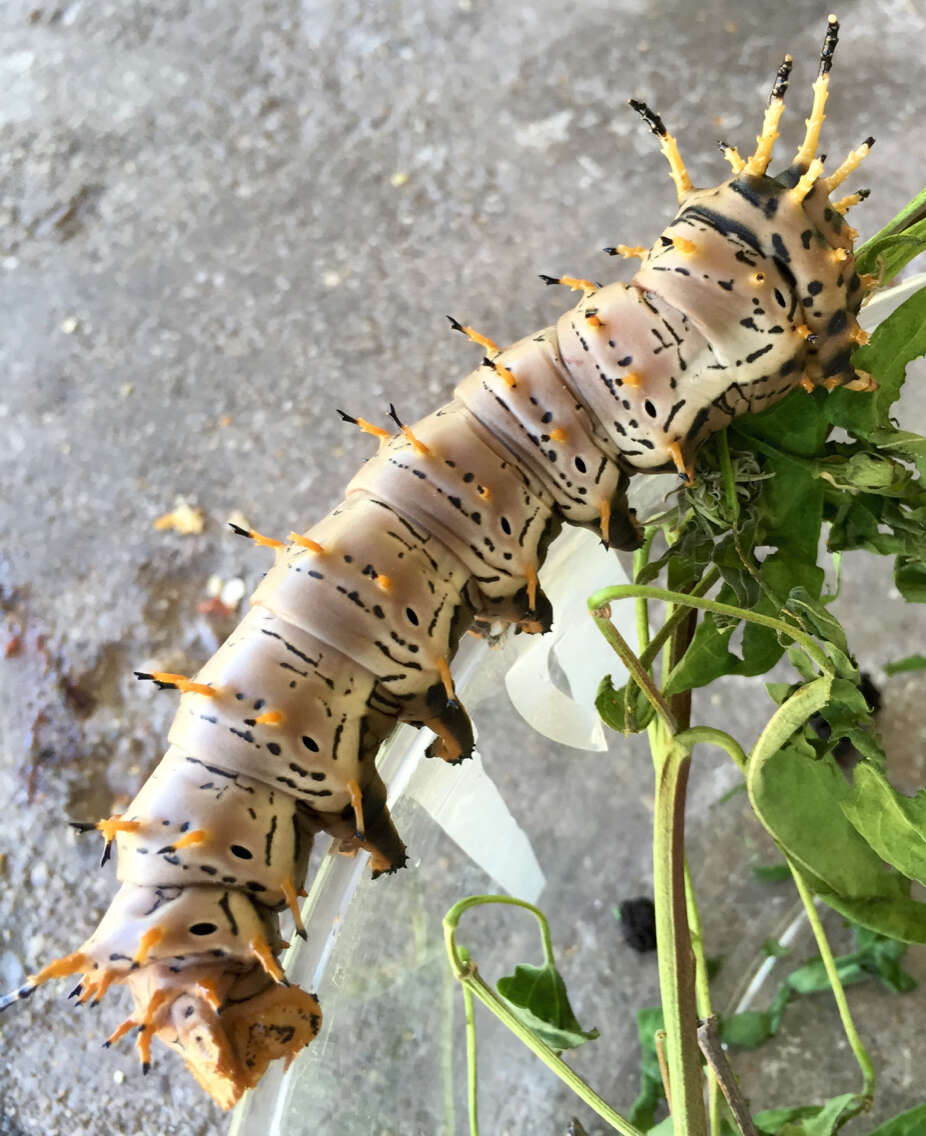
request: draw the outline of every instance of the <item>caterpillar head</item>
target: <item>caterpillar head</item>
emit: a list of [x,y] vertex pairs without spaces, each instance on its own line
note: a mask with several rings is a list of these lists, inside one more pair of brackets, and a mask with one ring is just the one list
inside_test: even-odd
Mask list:
[[28,996],[47,980],[80,973],[79,983],[70,996],[96,1004],[111,985],[129,985],[135,1012],[121,1023],[104,1044],[108,1047],[133,1029],[144,1073],[150,1067],[152,1039],[156,1037],[183,1056],[195,1077],[223,1108],[231,1107],[247,1088],[254,1086],[271,1061],[283,1057],[287,1062],[318,1033],[322,1017],[316,997],[288,984],[275,957],[284,945],[278,936],[276,915],[239,892],[223,886],[147,887],[124,883],[96,931],[76,952],[48,964],[17,991],[0,1000],[0,1009]]
[[[171,1000],[162,1003],[151,1026],[151,1034],[182,1056],[196,1080],[224,1110],[232,1107],[246,1090],[255,1086],[271,1062],[282,1057],[287,1067],[297,1053],[317,1035],[321,1022],[321,1011],[317,998],[296,986],[282,986],[270,980],[259,965],[240,975],[220,977],[231,980],[228,991],[219,1003],[214,995],[214,974],[198,977],[185,973],[184,988],[172,990]],[[148,967],[128,979],[135,1002],[134,1020],[145,1020],[151,1005],[158,1002],[159,992],[174,985],[166,967]]]

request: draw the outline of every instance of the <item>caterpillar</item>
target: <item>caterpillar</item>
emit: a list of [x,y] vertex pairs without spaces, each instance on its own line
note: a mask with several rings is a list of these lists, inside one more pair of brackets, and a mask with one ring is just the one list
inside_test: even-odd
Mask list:
[[482,348],[486,359],[457,388],[452,403],[408,426],[393,412],[394,432],[345,411],[345,418],[380,439],[380,449],[349,484],[345,501],[309,531],[276,542],[248,529],[245,535],[273,549],[276,558],[242,624],[196,677],[143,671],[143,677],[182,695],[164,759],[124,814],[93,825],[118,852],[119,893],[96,932],[72,954],[47,964],[2,1002],[4,1009],[52,978],[79,975],[76,999],[97,1002],[111,985],[129,985],[135,1009],[110,1040],[133,1030],[145,1065],[155,1036],[180,1052],[204,1087],[227,1107],[277,1058],[290,1059],[318,1030],[321,1011],[313,995],[288,985],[279,967],[279,911],[291,910],[298,932],[298,893],[312,838],[326,830],[345,851],[367,849],[376,875],[401,867],[406,853],[388,815],[374,763],[376,749],[398,720],[429,727],[437,735],[431,755],[458,762],[472,749],[472,728],[453,687],[449,664],[460,636],[470,627],[506,621],[534,634],[547,628],[552,617],[536,573],[561,523],[591,526],[612,548],[634,548],[640,535],[625,498],[630,475],[673,468],[688,482],[696,449],[712,430],[782,397],[795,387],[871,386],[851,365],[852,346],[863,338],[854,319],[869,285],[853,269],[853,233],[842,217],[857,195],[831,203],[830,195],[866,156],[869,140],[826,178],[816,153],[838,28],[834,19],[828,25],[806,136],[788,168],[772,179],[767,172],[790,72],[790,59],[778,70],[756,149],[745,159],[726,147],[734,176],[712,189],[695,190],[664,122],[642,103],[636,107],[660,140],[679,194],[679,212],[649,250],[615,249],[642,261],[631,284],[598,285],[570,277],[548,278],[582,293],[582,299],[552,327],[503,349],[460,322],[453,325]]

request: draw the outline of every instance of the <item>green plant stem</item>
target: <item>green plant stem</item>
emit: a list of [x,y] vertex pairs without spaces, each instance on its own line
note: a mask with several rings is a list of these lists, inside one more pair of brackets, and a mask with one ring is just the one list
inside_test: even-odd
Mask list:
[[845,992],[839,977],[835,960],[815,905],[813,895],[799,867],[788,857],[788,863],[816,942],[834,997],[846,1037],[859,1065],[863,1077],[862,1095],[863,1101],[862,1108],[869,1108],[873,1100],[876,1086],[876,1073],[870,1057],[857,1031],[850,1012]]
[[488,903],[499,903],[522,907],[531,911],[540,922],[545,941],[544,952],[547,957],[552,957],[546,920],[538,909],[525,901],[499,896],[475,896],[459,902],[448,912],[443,921],[445,945],[452,970],[455,976],[471,994],[480,1000],[513,1034],[557,1075],[566,1085],[615,1130],[626,1136],[645,1136],[642,1132],[614,1110],[544,1042],[518,1018],[510,1008],[482,979],[475,964],[464,957],[464,950],[457,945],[455,935],[459,920],[464,911],[471,907]]
[[797,642],[823,671],[830,673],[833,668],[825,653],[811,637],[793,625],[776,618],[714,600],[646,585],[628,585],[610,586],[595,593],[588,599],[588,606],[598,623],[600,618],[595,613],[604,611],[611,602],[621,599],[643,597],[698,609],[754,623],[773,629]]
[[[538,921],[545,964],[555,966],[555,961],[549,924],[543,912],[533,904],[510,896],[490,895],[475,895],[458,901],[448,912],[443,921],[445,929],[449,926],[455,930],[463,913],[472,907],[492,905],[513,906],[530,911]],[[465,965],[469,960],[464,947],[457,947]],[[459,977],[455,968],[454,973]]]
[[739,514],[739,505],[736,493],[735,482],[730,455],[727,428],[723,428],[717,435],[717,450],[720,462],[727,502],[731,515],[731,528],[736,530]]
[[[640,661],[644,668],[649,669],[650,665],[655,659],[665,643],[670,639],[675,630],[688,613],[685,609],[677,608],[670,615],[640,653]],[[697,597],[706,594],[720,577],[721,573],[716,566],[712,566],[691,590],[689,595]]]
[[[713,1016],[711,1001],[709,983],[701,920],[689,864],[686,857],[684,869],[687,911],[696,969],[696,979],[695,990],[698,1016],[702,1023]],[[714,1067],[709,1064],[707,1069],[708,1083],[708,1117],[711,1136],[720,1136],[721,1130],[720,1102],[721,1098],[719,1082]]]
[[697,1040],[698,1016],[695,1000],[696,970],[687,916],[684,864],[684,805],[691,754],[690,746],[671,738],[668,744],[654,751],[655,777],[653,860],[654,866],[654,896],[661,1000],[667,1036],[667,1057],[672,1098],[672,1117],[676,1132],[691,1136],[707,1136],[703,1099],[699,1048]]
[[741,1092],[735,1075],[725,1055],[719,1035],[717,1018],[712,1015],[702,1022],[698,1030],[699,1044],[716,1082],[722,1089],[736,1124],[742,1136],[758,1136],[758,1132],[749,1112],[748,1106]]
[[[639,598],[636,602],[636,614],[638,649],[641,656],[649,642],[650,635],[647,602],[645,598]],[[633,564],[635,581],[648,562],[653,542],[658,530],[655,525],[645,530],[644,540],[640,548],[635,551]]]
[[467,1067],[467,1090],[470,1136],[479,1136],[478,1108],[477,1049],[473,995],[465,983],[462,988],[465,1016]]
[[746,772],[748,759],[744,751],[734,737],[718,728],[707,726],[690,727],[676,737],[676,741],[691,748],[697,743],[710,744],[725,750],[733,759],[742,773]]
[[644,693],[651,704],[664,721],[670,732],[674,734],[678,727],[673,713],[646,670],[641,665],[640,660],[611,621],[606,602],[592,611],[592,617],[599,631],[616,652],[632,678]]

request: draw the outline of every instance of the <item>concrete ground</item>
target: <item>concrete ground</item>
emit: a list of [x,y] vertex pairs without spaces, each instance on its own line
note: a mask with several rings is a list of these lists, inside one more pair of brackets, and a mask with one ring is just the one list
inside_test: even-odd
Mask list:
[[[448,311],[504,343],[550,322],[569,299],[535,279],[538,272],[610,277],[601,245],[649,243],[673,214],[674,194],[656,145],[624,102],[645,95],[677,132],[696,181],[724,177],[716,137],[748,147],[782,52],[797,61],[784,143],[796,143],[827,9],[813,0],[747,5],[729,0],[560,2],[223,0],[7,0],[0,8],[0,256],[3,353],[0,380],[0,601],[6,614],[6,658],[0,661],[0,797],[5,803],[0,864],[0,989],[15,986],[38,963],[75,947],[96,923],[114,887],[91,837],[78,840],[65,821],[106,816],[128,800],[160,755],[174,700],[137,685],[132,669],[195,670],[232,626],[207,594],[210,576],[254,585],[265,561],[223,526],[235,510],[271,535],[305,527],[334,503],[371,442],[338,421],[335,405],[382,422],[389,400],[410,420],[439,404],[479,356],[444,321]],[[655,962],[622,946],[610,908],[649,887],[647,755],[622,741],[606,756],[552,750],[499,703],[481,715],[481,747],[513,810],[531,834],[551,884],[544,897],[579,1016],[605,1035],[575,1061],[606,1098],[628,1107],[636,1089],[635,1009],[655,1000]],[[421,868],[380,884],[366,942],[347,954],[333,980],[374,987],[362,1017],[328,1041],[303,1113],[284,1128],[355,1136],[466,1131],[460,1032],[452,1051],[438,953],[439,917],[454,898],[490,885],[434,830],[412,851]],[[168,1055],[142,1080],[131,1051],[101,1052],[99,1042],[122,1017],[116,1005],[77,1011],[50,987],[0,1022],[0,1134],[213,1133],[228,1124]],[[874,192],[855,224],[873,232],[926,181],[921,2],[847,2],[824,146],[835,159],[872,132],[879,140],[861,178]],[[786,892],[759,887],[730,861],[774,855],[737,798],[720,803],[736,776],[708,754],[695,768],[690,823],[692,865],[702,898],[709,953],[725,955],[720,1007],[791,904]],[[736,1060],[755,1107],[823,1097],[858,1084],[828,999],[793,1007],[785,1038]],[[591,1134],[604,1128],[487,1022],[481,1060],[485,1132],[560,1134],[575,1110]],[[883,1077],[877,1117],[924,1100],[923,992],[899,998],[869,987],[851,996]],[[850,561],[840,609],[859,657],[870,670],[922,647],[926,620],[892,593],[888,565]],[[926,678],[912,674],[885,682],[882,724],[897,779],[911,789],[924,784]],[[759,683],[728,684],[700,700],[695,714],[752,741],[765,701]],[[537,947],[514,919],[485,920],[472,933],[473,950],[494,974]],[[153,526],[180,499],[203,511],[203,532],[186,536]],[[900,412],[910,429],[926,430],[923,370]],[[910,951],[910,969],[926,980],[924,951]],[[401,907],[404,922],[375,919]],[[849,1130],[871,1132],[872,1116]]]

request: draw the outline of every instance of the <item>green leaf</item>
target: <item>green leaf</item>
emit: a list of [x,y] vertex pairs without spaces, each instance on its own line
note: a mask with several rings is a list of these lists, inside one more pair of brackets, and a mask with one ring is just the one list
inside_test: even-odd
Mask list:
[[628,683],[615,691],[610,675],[606,675],[600,682],[595,701],[596,709],[607,726],[616,731],[626,735],[644,730],[654,716],[655,711],[643,692],[635,683]]
[[918,654],[913,654],[892,663],[887,663],[884,668],[886,674],[890,675],[926,669],[926,656]]
[[797,1130],[803,1136],[832,1136],[845,1121],[863,1109],[868,1102],[862,1097],[853,1093],[846,1093],[831,1099],[825,1103],[816,1116],[799,1122]]
[[[778,661],[785,649],[774,630],[747,622],[743,632],[741,659],[727,646],[735,625],[719,626],[712,613],[706,613],[698,625],[689,647],[665,684],[664,693],[670,695],[707,685],[716,678],[728,674],[750,676],[765,673]],[[824,573],[813,563],[800,562],[791,554],[773,553],[763,561],[758,570],[762,591],[760,600],[751,607],[755,613],[779,617],[790,593],[795,586],[802,588],[808,602],[814,602],[822,588]],[[718,594],[718,600],[725,603],[734,602],[731,590],[725,586]]]
[[918,194],[885,226],[856,250],[856,269],[857,273],[876,274],[883,272],[883,282],[889,282],[897,272],[926,247],[926,232],[923,228],[923,219],[926,208],[926,189]]
[[665,1097],[655,1040],[656,1033],[664,1028],[664,1018],[661,1008],[643,1008],[637,1012],[638,1037],[641,1050],[641,1085],[639,1093],[631,1109],[629,1120],[637,1127],[648,1131],[653,1124],[657,1107]]
[[926,904],[913,900],[906,896],[852,898],[829,894],[824,890],[815,888],[820,896],[828,905],[851,921],[895,939],[913,943],[926,943]]
[[[794,993],[805,995],[822,992],[830,989],[831,985],[822,960],[814,959],[804,964],[787,976],[785,982]],[[860,960],[854,954],[836,959],[836,969],[841,983],[845,986],[866,980],[870,976],[864,969]]]
[[[711,613],[706,613],[697,626],[693,637],[683,657],[674,669],[664,689],[664,693],[668,695],[707,685],[720,676],[731,673],[740,660],[728,649],[727,644],[735,627],[729,626],[721,629]],[[722,603],[727,599],[721,591]]]
[[873,1131],[869,1136],[919,1136],[926,1131],[926,1104],[921,1104],[890,1119]]
[[874,444],[883,455],[896,455],[915,464],[921,476],[926,479],[926,438],[913,432],[898,430],[892,427],[887,429],[873,429],[867,440]]
[[813,761],[792,744],[769,754],[761,753],[758,743],[749,764],[748,785],[754,811],[782,849],[812,877],[809,881],[821,898],[854,921],[897,938],[922,942],[926,936],[926,907],[907,898],[908,881],[885,870],[880,857],[849,822],[840,805],[851,790],[830,754]]
[[889,418],[890,407],[900,394],[908,363],[926,352],[926,288],[914,294],[881,323],[874,333],[869,343],[854,353],[853,362],[857,368],[873,373],[880,387],[869,396],[842,389],[835,390],[825,399],[824,407],[827,418],[834,425],[842,427],[857,437],[869,438],[876,429],[889,429],[891,425]]
[[757,880],[767,883],[774,883],[788,881],[791,877],[790,869],[786,863],[782,862],[778,863],[765,865],[751,865],[751,869],[752,873]]
[[538,967],[527,964],[518,964],[513,975],[500,978],[496,986],[499,993],[519,1018],[549,1045],[556,1050],[575,1048],[599,1036],[598,1029],[583,1032],[570,1006],[564,981],[554,966],[547,964]]
[[809,1118],[815,1117],[821,1110],[821,1106],[796,1106],[761,1111],[753,1117],[756,1126],[763,1136],[777,1136],[785,1126]]
[[838,489],[860,491],[893,496],[900,496],[913,476],[911,471],[903,465],[889,457],[862,450],[847,457],[832,455],[817,463],[817,474]]
[[897,558],[894,573],[894,581],[897,588],[907,602],[926,603],[926,562],[902,556]]
[[[828,653],[836,665],[837,673],[843,678],[857,677],[857,669],[849,658],[849,649],[844,630],[829,609],[803,587],[797,586],[791,589],[787,599],[786,608],[796,616],[801,627],[828,645]],[[831,693],[831,698],[836,694],[835,686]],[[863,710],[867,708],[862,698]]]
[[724,1044],[733,1045],[742,1048],[755,1048],[767,1041],[773,1034],[768,1013],[763,1011],[745,1011],[721,1019],[719,1025],[720,1038]]
[[881,858],[894,866],[904,875],[926,884],[926,788],[913,797],[906,797],[897,792],[880,769],[863,762],[855,767],[852,787],[841,803],[842,810],[854,827]]
[[780,943],[777,939],[768,938],[763,941],[762,948],[764,954],[770,958],[779,958],[786,957],[790,952],[789,948]]

